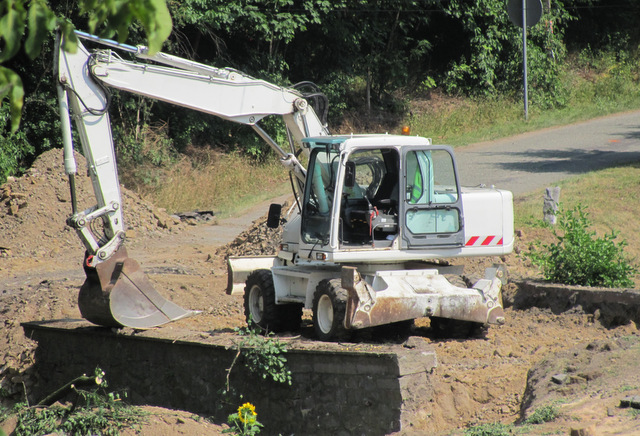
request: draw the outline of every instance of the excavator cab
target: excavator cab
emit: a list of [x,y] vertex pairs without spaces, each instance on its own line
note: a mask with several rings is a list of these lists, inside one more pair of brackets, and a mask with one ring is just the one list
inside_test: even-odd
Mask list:
[[455,164],[450,147],[433,146],[429,148],[409,148],[403,150],[404,178],[404,189],[405,197],[401,204],[403,222],[406,230],[403,235],[403,249],[439,246],[460,247],[464,245],[464,234],[462,202]]
[[455,163],[450,147],[425,144],[402,145],[393,143],[389,136],[387,144],[366,143],[367,138],[333,137],[329,138],[310,138],[305,140],[311,149],[308,179],[312,180],[306,187],[303,200],[301,229],[303,243],[316,245],[316,249],[328,248],[349,250],[360,247],[418,250],[428,247],[462,247],[464,243],[463,209]]

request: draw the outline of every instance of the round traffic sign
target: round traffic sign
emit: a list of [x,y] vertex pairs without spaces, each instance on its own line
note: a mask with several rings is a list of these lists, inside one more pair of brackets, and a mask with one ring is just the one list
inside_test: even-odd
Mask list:
[[542,13],[542,5],[541,0],[509,0],[507,7],[507,10],[510,20],[519,27],[523,27],[523,2],[526,9],[526,24],[528,28],[534,25],[540,20]]

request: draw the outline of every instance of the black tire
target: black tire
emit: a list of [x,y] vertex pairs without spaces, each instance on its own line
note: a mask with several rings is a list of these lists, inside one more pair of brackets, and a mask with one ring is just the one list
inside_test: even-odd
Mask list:
[[302,313],[302,305],[296,304],[289,304],[277,305],[275,301],[275,291],[273,281],[273,277],[271,271],[266,269],[260,269],[252,272],[247,279],[245,288],[244,299],[244,307],[245,317],[248,325],[252,327],[257,327],[266,332],[280,332],[288,330],[294,330],[300,327]]
[[341,287],[341,279],[324,279],[318,285],[313,300],[313,324],[315,332],[318,338],[323,341],[338,340],[344,340],[348,338],[349,333],[344,326],[347,298],[347,291]]

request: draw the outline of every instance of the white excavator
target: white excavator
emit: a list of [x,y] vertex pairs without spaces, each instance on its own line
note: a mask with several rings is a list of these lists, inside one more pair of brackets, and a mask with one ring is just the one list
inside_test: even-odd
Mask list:
[[[286,88],[258,80],[236,70],[216,68],[163,53],[149,55],[146,47],[126,45],[77,31],[78,38],[96,43],[100,48],[89,51],[81,42],[75,54],[57,48],[58,92],[64,142],[65,173],[69,176],[73,212],[66,222],[76,230],[86,249],[84,267],[87,278],[79,293],[79,308],[84,318],[98,325],[119,327],[150,328],[194,314],[163,298],[124,248],[125,226],[109,117],[110,87],[197,110],[252,127],[270,146],[290,172],[296,202],[284,219],[279,205],[271,206],[267,225],[275,227],[285,223],[279,252],[273,256],[229,258],[229,294],[243,294],[247,323],[271,332],[300,327],[303,307],[312,310],[314,330],[320,340],[338,339],[351,331],[427,317],[434,323],[457,321],[480,326],[505,323],[500,289],[505,279],[503,267],[488,268],[484,277],[469,286],[448,280],[447,269],[438,259],[474,256],[500,256],[511,252],[514,244],[512,193],[497,188],[461,187],[452,148],[434,144],[427,138],[404,135],[330,135],[326,123],[313,106],[327,107],[325,99],[310,82]],[[96,205],[84,211],[77,210],[74,176],[77,171],[73,153],[71,118],[75,123],[96,196]],[[283,117],[290,150],[275,142],[257,123],[270,114]],[[304,151],[307,168],[298,158]]]

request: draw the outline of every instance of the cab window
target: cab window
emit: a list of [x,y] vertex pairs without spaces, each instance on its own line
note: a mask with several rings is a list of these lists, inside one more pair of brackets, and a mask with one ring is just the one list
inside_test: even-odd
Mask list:
[[444,208],[438,206],[457,203],[459,194],[457,188],[453,163],[451,155],[444,150],[417,150],[408,152],[406,156],[406,174],[405,199],[407,203],[405,220],[408,230],[414,234],[439,233],[451,233],[460,231],[459,211],[455,208]]

